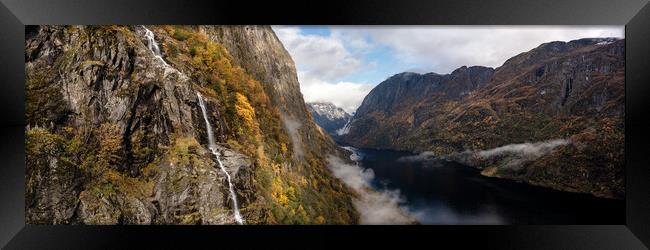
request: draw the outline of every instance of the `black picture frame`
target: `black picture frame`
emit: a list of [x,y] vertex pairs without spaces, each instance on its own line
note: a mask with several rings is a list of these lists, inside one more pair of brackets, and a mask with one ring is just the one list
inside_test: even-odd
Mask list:
[[[293,2],[259,1],[192,1],[170,0],[149,1],[53,0],[46,1],[24,0],[0,0],[0,112],[1,118],[0,141],[0,245],[7,249],[46,248],[68,249],[109,248],[131,248],[141,245],[147,248],[185,248],[190,245],[203,244],[207,248],[220,248],[227,245],[249,248],[251,244],[274,249],[288,247],[310,248],[315,247],[349,247],[348,242],[368,248],[377,246],[394,248],[420,243],[430,246],[476,247],[502,249],[644,249],[650,246],[650,162],[648,122],[645,115],[650,96],[650,26],[650,7],[647,0],[618,1],[602,0],[541,1],[537,0],[461,1],[420,1],[410,0]],[[399,25],[625,25],[626,49],[626,149],[626,225],[452,226],[181,226],[47,226],[25,225],[24,78],[24,46],[25,26],[39,24],[310,24]]]

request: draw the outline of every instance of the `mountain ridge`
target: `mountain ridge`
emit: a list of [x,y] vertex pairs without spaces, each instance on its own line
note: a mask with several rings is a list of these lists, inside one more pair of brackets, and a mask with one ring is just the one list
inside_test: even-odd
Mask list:
[[[474,159],[468,163],[483,170],[484,175],[501,177],[567,191],[591,193],[598,196],[622,198],[624,194],[623,180],[624,74],[624,39],[608,38],[586,38],[563,42],[550,42],[514,56],[495,69],[484,67],[475,68],[463,66],[446,75],[406,73],[395,74],[376,86],[365,98],[350,124],[350,132],[338,140],[357,147],[404,150],[421,152],[428,151],[442,158],[467,151],[485,150],[512,144],[567,138],[575,143],[565,145],[533,162],[525,162],[520,170],[506,169],[508,155],[497,159]],[[560,154],[576,162],[576,168],[557,161]],[[564,173],[559,169],[565,167],[570,170]],[[541,163],[554,166],[545,169]],[[599,134],[595,131],[608,131]]]

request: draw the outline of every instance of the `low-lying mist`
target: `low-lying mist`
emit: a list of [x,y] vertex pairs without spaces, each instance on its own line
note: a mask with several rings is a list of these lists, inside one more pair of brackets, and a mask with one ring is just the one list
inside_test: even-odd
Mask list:
[[372,189],[371,182],[375,177],[372,169],[364,169],[356,165],[348,164],[340,158],[335,156],[328,156],[328,166],[336,177],[343,181],[349,187],[359,195],[353,199],[353,203],[360,215],[360,224],[408,224],[414,222],[409,216],[406,209],[400,206],[404,201],[400,194],[399,190],[391,190],[377,191]]
[[565,139],[556,139],[541,142],[529,143],[511,144],[487,150],[465,151],[449,158],[453,160],[468,165],[476,165],[480,162],[498,159],[501,160],[500,167],[505,168],[517,169],[522,167],[524,163],[530,162],[550,153],[557,147],[570,144],[572,141]]
[[292,144],[292,148],[294,153],[296,157],[301,158],[305,155],[304,154],[301,138],[299,133],[299,129],[302,125],[300,122],[293,119],[283,113],[281,113],[280,117],[283,124],[291,140]]
[[473,166],[485,161],[493,160],[498,158],[502,158],[501,167],[510,168],[518,168],[523,164],[532,161],[552,152],[557,147],[570,144],[572,141],[565,139],[555,139],[541,142],[529,143],[511,144],[495,148],[484,150],[469,150],[448,156],[438,158],[433,152],[427,151],[421,153],[417,155],[401,157],[398,161],[403,162],[432,161],[436,159],[443,159],[452,160],[467,165]]
[[408,162],[427,161],[433,160],[435,159],[435,155],[434,153],[429,151],[424,151],[426,152],[419,153],[418,155],[406,156],[401,157],[396,161],[401,162]]
[[555,148],[559,146],[566,145],[570,143],[570,141],[565,139],[556,139],[554,140],[545,141],[541,142],[531,143],[511,144],[487,150],[480,151],[476,152],[479,156],[484,157],[491,157],[506,154],[515,154],[525,156],[538,158],[539,157],[549,153]]

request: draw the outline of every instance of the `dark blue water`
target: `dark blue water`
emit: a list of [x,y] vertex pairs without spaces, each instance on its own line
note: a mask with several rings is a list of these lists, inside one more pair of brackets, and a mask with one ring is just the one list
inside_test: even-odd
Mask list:
[[442,160],[418,161],[400,161],[401,157],[415,155],[411,153],[386,150],[357,149],[364,156],[360,162],[363,167],[373,169],[375,178],[372,184],[376,189],[399,189],[405,200],[405,205],[413,216],[422,224],[625,224],[625,201],[597,198],[590,195],[557,191],[503,179],[481,176],[479,170],[453,162]]

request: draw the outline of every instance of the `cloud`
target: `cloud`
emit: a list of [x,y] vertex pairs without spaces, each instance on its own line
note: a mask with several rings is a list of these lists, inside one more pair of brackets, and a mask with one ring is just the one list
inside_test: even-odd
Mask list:
[[434,152],[426,151],[416,155],[408,156],[404,156],[397,159],[397,162],[408,162],[427,161],[434,160],[435,158]]
[[550,152],[554,148],[562,145],[566,145],[570,143],[570,141],[565,139],[557,139],[548,141],[533,143],[511,144],[504,146],[499,147],[492,149],[475,152],[481,157],[487,158],[506,154],[512,154],[523,155],[537,158]]
[[288,50],[297,66],[299,71],[304,71],[313,76],[317,76],[320,80],[332,81],[360,70],[364,65],[362,57],[354,54],[346,48],[344,40],[340,35],[321,36],[319,35],[306,35],[301,33],[299,28],[295,27],[274,27],[274,30],[286,49]]
[[273,29],[296,63],[301,89],[306,101],[329,101],[349,112],[355,111],[367,93],[377,84],[392,74],[407,71],[422,73],[434,72],[442,74],[449,73],[462,66],[477,66],[499,67],[508,59],[520,53],[528,51],[544,43],[552,41],[566,41],[588,37],[624,37],[624,26],[335,26],[321,27],[312,30],[327,30],[328,32],[310,34],[300,31],[313,28],[289,26],[274,26]]
[[301,91],[306,102],[330,102],[339,107],[343,108],[346,112],[350,113],[355,111],[361,103],[363,99],[372,89],[374,85],[349,82],[338,82],[334,83],[311,77],[312,76],[306,76],[299,72],[299,79],[301,79]]
[[288,116],[281,112],[280,117],[285,129],[289,135],[292,142],[293,155],[299,159],[303,157],[304,155],[303,147],[301,138],[299,130],[302,125],[299,121],[292,119]]
[[369,185],[374,178],[374,173],[372,169],[363,169],[357,165],[348,164],[338,157],[332,156],[328,156],[328,166],[334,175],[345,183],[349,187],[358,194],[358,197],[353,199],[353,203],[355,207],[360,214],[360,224],[408,224],[414,222],[408,215],[405,209],[400,206],[404,201],[400,194],[399,190],[394,190],[376,191]]
[[509,58],[550,41],[566,41],[589,37],[624,37],[624,30],[622,26],[396,26],[385,27],[343,30],[348,32],[365,33],[376,43],[391,47],[395,52],[397,58],[406,64],[411,63],[422,65],[418,71],[432,71],[438,73],[449,73],[458,67],[478,65],[482,66],[497,67],[501,65]]
[[301,34],[299,27],[274,26],[273,28],[279,38],[292,57],[296,65],[302,94],[306,102],[330,102],[350,113],[354,111],[374,85],[359,82],[341,81],[339,80],[373,65],[374,64],[365,62],[363,53],[370,45],[360,36],[345,34],[336,30],[327,36]]
[[572,141],[565,139],[555,139],[541,142],[531,143],[511,144],[487,150],[473,151],[466,151],[451,157],[454,160],[469,165],[474,165],[478,162],[486,160],[491,160],[495,158],[504,156],[506,157],[500,165],[500,167],[515,169],[521,168],[523,164],[532,161],[553,151],[557,147],[570,144]]

